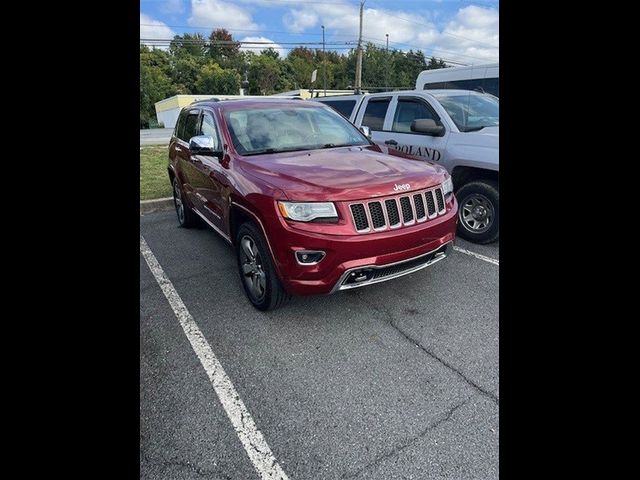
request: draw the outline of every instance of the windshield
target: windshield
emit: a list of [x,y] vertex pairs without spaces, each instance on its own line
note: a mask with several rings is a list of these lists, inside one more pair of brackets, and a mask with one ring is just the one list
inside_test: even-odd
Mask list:
[[443,94],[435,96],[445,109],[453,121],[461,132],[477,131],[487,127],[499,126],[499,102],[497,98],[491,95],[480,95],[476,94],[462,95],[455,95],[455,96]]
[[250,155],[298,150],[309,150],[342,146],[369,145],[369,141],[359,130],[337,113],[328,107],[315,108],[287,106],[265,107],[228,111],[224,113],[235,148],[240,155]]

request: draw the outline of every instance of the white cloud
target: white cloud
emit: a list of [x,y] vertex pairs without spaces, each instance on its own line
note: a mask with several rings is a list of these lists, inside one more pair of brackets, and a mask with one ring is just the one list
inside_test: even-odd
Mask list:
[[497,10],[475,6],[468,6],[459,10],[456,15],[445,27],[434,48],[435,52],[446,50],[441,56],[469,64],[474,64],[499,61],[499,34],[498,30],[499,22],[499,14]]
[[[478,64],[498,61],[498,33],[499,15],[497,9],[472,6],[460,8],[452,19],[440,31],[429,18],[414,12],[406,12],[384,8],[367,8],[365,4],[363,27],[364,42],[371,41],[381,46],[385,45],[386,39],[385,34],[389,34],[390,47],[406,51],[410,49],[423,49],[427,56],[435,55],[439,58],[467,64]],[[283,17],[283,23],[293,32],[302,32],[320,23],[324,24],[326,28],[327,41],[344,41],[357,42],[359,26],[359,7],[355,4],[325,4],[319,3],[306,5],[304,11],[290,9]],[[429,16],[436,19],[438,11]],[[315,23],[310,21],[315,16]]]
[[232,3],[219,0],[191,0],[191,15],[187,20],[188,24],[192,26],[205,27],[211,27],[231,29],[257,29],[257,25],[253,21],[251,14],[246,9]]
[[283,22],[285,26],[290,32],[297,33],[303,32],[305,30],[316,25],[318,21],[318,15],[312,11],[304,10],[299,10],[291,9],[284,17]]
[[[172,39],[176,34],[172,29],[162,22],[154,19],[147,15],[140,13],[140,39]],[[149,45],[153,45],[153,41],[146,44]],[[160,48],[169,48],[165,46]]]
[[[240,48],[241,51],[251,51],[256,53],[260,53],[264,49],[271,47],[279,53],[280,57],[285,57],[288,51],[279,44],[274,42],[270,39],[262,36],[246,36],[239,41],[244,42],[262,42],[259,44],[246,45]],[[263,42],[269,42],[265,44],[260,44]]]

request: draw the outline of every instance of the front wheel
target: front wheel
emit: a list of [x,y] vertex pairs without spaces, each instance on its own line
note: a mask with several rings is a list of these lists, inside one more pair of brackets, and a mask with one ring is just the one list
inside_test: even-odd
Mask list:
[[239,227],[236,239],[237,260],[240,276],[246,295],[255,308],[264,311],[278,308],[290,300],[290,296],[285,290],[276,274],[264,237],[259,229],[253,223],[244,223]]
[[473,181],[462,186],[456,193],[459,205],[458,235],[465,239],[475,243],[484,244],[496,241],[499,237],[499,190],[498,183],[492,180],[484,180],[480,181]]

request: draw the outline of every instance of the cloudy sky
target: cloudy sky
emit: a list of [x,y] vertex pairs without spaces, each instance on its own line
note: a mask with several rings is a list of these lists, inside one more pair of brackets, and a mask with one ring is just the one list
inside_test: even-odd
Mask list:
[[[283,56],[297,44],[323,41],[321,25],[325,25],[326,48],[345,52],[357,42],[359,0],[140,0],[140,39],[170,39],[176,34],[200,32],[207,36],[215,28],[222,27],[230,31],[236,39],[251,42],[272,42]],[[388,33],[390,47],[402,50],[420,49],[428,56],[432,55],[457,64],[478,64],[498,62],[498,46],[499,2],[495,0],[366,0],[364,10],[363,39],[384,47]],[[246,47],[263,48],[263,44],[257,43]],[[317,43],[308,46],[315,49]]]

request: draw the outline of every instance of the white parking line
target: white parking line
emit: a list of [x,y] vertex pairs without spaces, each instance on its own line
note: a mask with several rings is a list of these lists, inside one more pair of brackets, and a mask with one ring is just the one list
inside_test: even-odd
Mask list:
[[218,397],[254,467],[263,480],[288,480],[287,476],[279,465],[261,432],[257,428],[254,421],[239,395],[204,336],[147,244],[144,238],[140,235],[140,250],[156,280],[162,290],[208,376]]
[[475,257],[479,259],[495,265],[499,266],[499,260],[476,253],[462,248],[457,246],[452,247],[456,251]]

